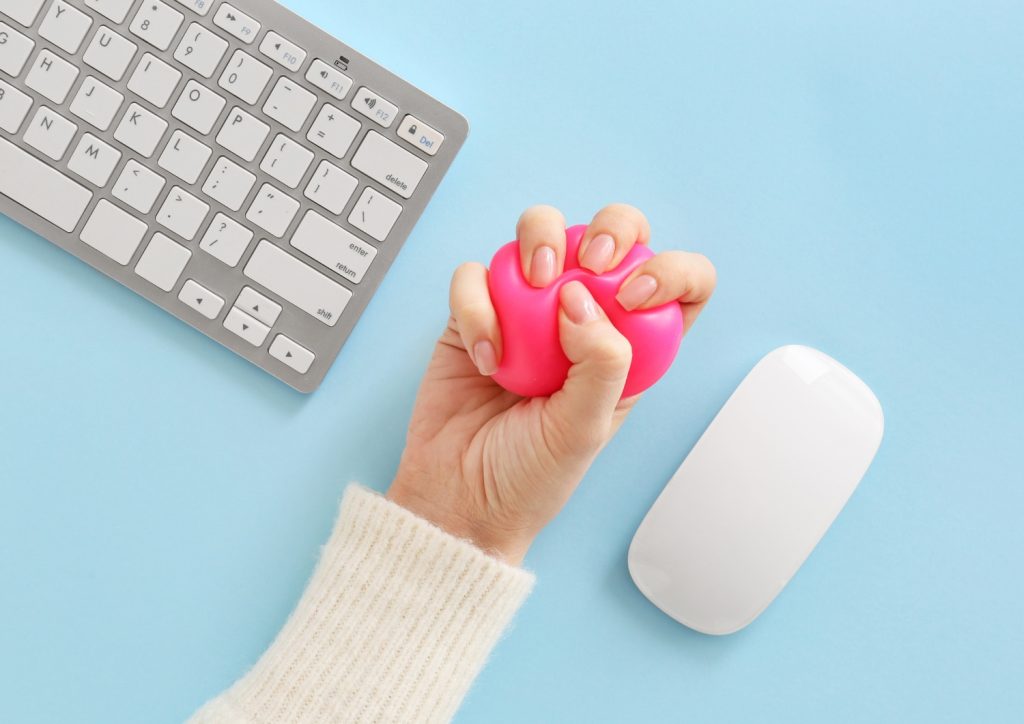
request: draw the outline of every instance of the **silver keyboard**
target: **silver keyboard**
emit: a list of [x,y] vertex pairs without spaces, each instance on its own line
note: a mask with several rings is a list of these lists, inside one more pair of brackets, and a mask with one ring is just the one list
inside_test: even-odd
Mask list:
[[300,391],[309,393],[318,387],[467,136],[465,118],[271,0],[0,0],[0,211],[103,272]]

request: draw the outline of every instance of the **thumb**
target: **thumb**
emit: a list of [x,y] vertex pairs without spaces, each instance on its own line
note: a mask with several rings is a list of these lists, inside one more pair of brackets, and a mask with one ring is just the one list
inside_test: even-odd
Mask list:
[[622,394],[632,359],[631,346],[624,336],[614,327],[583,283],[575,281],[565,284],[560,291],[559,329],[562,348],[572,364],[564,387],[548,400],[549,421],[558,440],[567,448],[565,452],[581,454],[595,454],[605,443],[612,433],[614,412]]

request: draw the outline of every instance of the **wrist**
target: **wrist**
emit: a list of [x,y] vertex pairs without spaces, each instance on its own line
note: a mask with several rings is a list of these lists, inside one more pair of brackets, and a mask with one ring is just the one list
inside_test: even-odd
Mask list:
[[388,499],[419,517],[431,523],[452,536],[468,541],[484,552],[512,566],[520,566],[533,540],[533,536],[523,531],[506,530],[485,521],[449,501],[437,499],[422,495],[417,487],[403,483],[400,478],[396,478],[386,494]]

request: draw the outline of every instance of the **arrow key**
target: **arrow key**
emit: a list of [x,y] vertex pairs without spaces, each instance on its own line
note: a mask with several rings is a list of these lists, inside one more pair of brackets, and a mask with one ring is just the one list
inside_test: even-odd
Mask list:
[[282,310],[281,306],[249,287],[244,287],[239,295],[234,306],[248,314],[269,327],[273,327]]
[[280,334],[275,337],[269,349],[270,355],[301,374],[305,374],[310,368],[315,358],[313,353],[284,335]]
[[185,282],[178,296],[179,300],[211,321],[217,317],[224,305],[224,300],[209,290],[190,279]]
[[224,322],[224,327],[242,338],[254,346],[261,346],[269,334],[270,328],[235,306],[228,313]]

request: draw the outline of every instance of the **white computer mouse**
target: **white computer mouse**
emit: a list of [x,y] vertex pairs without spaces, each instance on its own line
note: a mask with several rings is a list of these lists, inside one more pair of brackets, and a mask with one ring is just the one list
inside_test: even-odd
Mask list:
[[628,563],[631,576],[644,595],[671,617],[693,629],[708,634],[730,634],[747,626],[774,600],[818,543],[859,483],[873,459],[883,436],[883,412],[876,397],[864,382],[838,362],[820,351],[805,346],[784,346],[766,355],[741,383],[681,465],[642,522],[629,548]]

